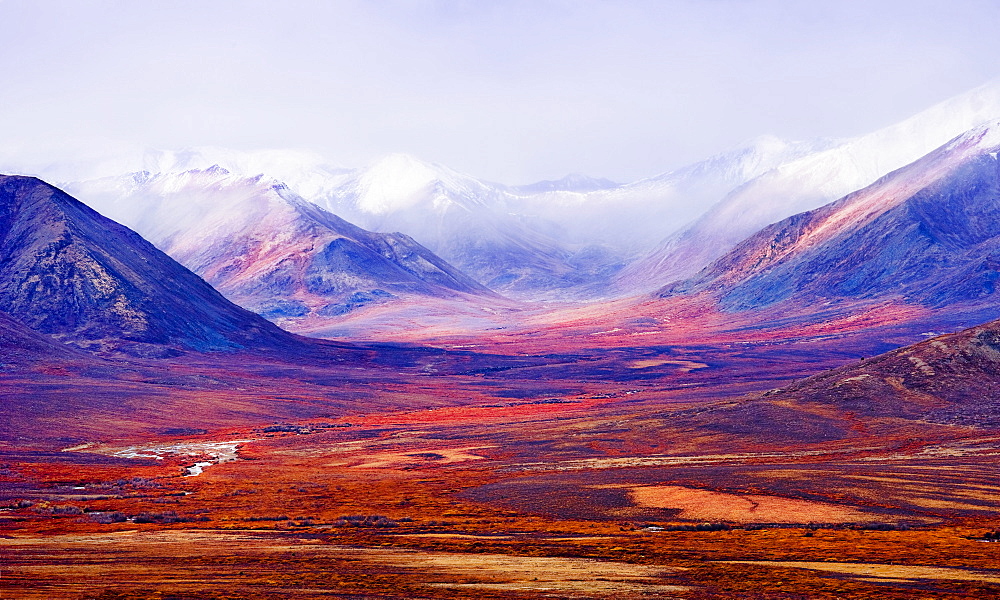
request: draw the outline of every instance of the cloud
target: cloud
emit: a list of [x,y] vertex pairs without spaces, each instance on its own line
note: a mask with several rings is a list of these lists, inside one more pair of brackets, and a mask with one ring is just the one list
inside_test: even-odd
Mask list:
[[533,2],[405,1],[365,2],[7,2],[0,5],[0,18],[10,25],[0,47],[0,131],[4,145],[59,152],[59,145],[117,142],[154,146],[300,147],[323,152],[339,163],[361,164],[388,152],[404,151],[487,178],[516,183],[578,171],[625,180],[652,175],[763,133],[796,138],[854,135],[899,120],[926,106],[997,76],[992,47],[1000,6],[984,0],[809,3],[761,0],[730,0],[603,2],[538,0]]

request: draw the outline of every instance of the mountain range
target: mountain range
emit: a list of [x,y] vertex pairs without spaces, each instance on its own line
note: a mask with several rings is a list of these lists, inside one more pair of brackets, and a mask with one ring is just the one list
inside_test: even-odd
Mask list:
[[993,82],[942,102],[903,121],[859,137],[829,143],[829,147],[789,160],[732,189],[693,223],[669,236],[649,255],[631,265],[619,276],[619,286],[625,289],[654,288],[692,275],[759,229],[794,214],[814,209],[872,183],[889,173],[919,159],[956,136],[1000,116],[1000,82]]
[[997,308],[997,281],[1000,277],[1000,236],[993,225],[1000,219],[1000,166],[996,157],[1000,146],[1000,122],[993,122],[966,132],[919,160],[888,175],[865,188],[821,208],[795,215],[762,229],[691,279],[665,287],[660,296],[708,292],[716,296],[726,310],[749,310],[783,302],[817,306],[844,299],[885,299],[939,308],[972,302],[981,308]]
[[[993,83],[938,105],[903,122],[855,139],[791,143],[766,136],[682,169],[629,184],[576,176],[524,186],[497,185],[404,155],[391,155],[359,170],[330,165],[314,154],[275,151],[248,153],[214,149],[144,153],[141,163],[153,169],[70,183],[68,189],[105,214],[130,227],[241,306],[297,330],[326,331],[344,315],[396,303],[421,306],[466,304],[485,314],[508,300],[588,300],[640,294],[681,272],[700,272],[662,288],[658,297],[712,294],[723,310],[746,310],[794,300],[801,306],[845,299],[898,301],[938,308],[964,302],[990,309],[994,269],[990,222],[994,125],[971,130],[920,159],[925,147],[950,132],[1000,112],[1000,86]],[[796,207],[816,205],[838,191],[860,189],[859,181],[871,185],[826,206],[791,216],[785,214]],[[691,217],[697,219],[643,259],[642,252]],[[782,219],[751,231],[777,215]]]
[[70,188],[103,213],[132,228],[183,265],[194,271],[234,302],[275,321],[313,317],[335,317],[362,307],[408,297],[493,299],[497,296],[405,235],[373,233],[360,228],[297,196],[281,183],[258,176],[250,178],[234,175],[217,166],[203,170],[155,174],[144,172],[84,182]]
[[[178,151],[147,151],[128,163],[142,167],[116,176],[128,180],[145,171],[151,179],[220,167],[236,178],[253,179],[260,175],[285,185],[288,194],[301,197],[355,225],[376,233],[403,233],[482,286],[519,299],[593,299],[637,294],[692,275],[762,227],[802,211],[815,209],[916,160],[952,138],[1000,114],[1000,84],[993,83],[941,103],[902,122],[854,139],[789,142],[767,135],[689,166],[628,184],[579,176],[521,186],[508,186],[489,182],[405,155],[390,155],[357,170],[334,165],[313,154],[291,151],[238,152],[213,147]],[[108,194],[119,192],[129,184],[95,184],[83,169],[63,186],[104,211],[109,208]],[[136,225],[118,208],[115,217]],[[171,203],[182,214],[180,194]],[[164,191],[150,189],[150,196]]]
[[[183,194],[151,179],[182,177],[189,172],[222,169],[234,178],[275,180],[286,187],[286,195],[297,195],[354,224],[376,233],[403,232],[481,285],[520,299],[587,299],[623,293],[610,286],[613,277],[633,258],[645,252],[666,234],[701,214],[709,205],[728,190],[792,158],[813,151],[825,143],[788,143],[767,135],[731,150],[679,170],[625,185],[579,175],[522,186],[506,186],[485,181],[405,155],[390,155],[358,170],[326,165],[312,154],[280,151],[242,153],[212,147],[181,152],[147,151],[135,163],[143,169],[114,176],[90,178],[80,174],[61,185],[99,209],[151,236],[159,244],[154,231],[141,225],[140,206],[155,212],[162,202],[149,199],[171,193],[178,217],[160,212],[158,220],[180,219],[193,209],[181,208]],[[193,199],[210,193],[215,189],[196,191],[197,182],[189,176],[187,195]]]

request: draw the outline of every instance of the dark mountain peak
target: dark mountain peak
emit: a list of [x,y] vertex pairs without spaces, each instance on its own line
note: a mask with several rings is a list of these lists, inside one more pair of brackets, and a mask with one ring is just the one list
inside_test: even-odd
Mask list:
[[227,350],[265,347],[295,339],[261,318],[230,303],[205,282],[148,243],[136,233],[104,217],[53,186],[33,177],[0,176],[0,309],[32,329],[77,346],[93,350],[161,354],[189,350]]

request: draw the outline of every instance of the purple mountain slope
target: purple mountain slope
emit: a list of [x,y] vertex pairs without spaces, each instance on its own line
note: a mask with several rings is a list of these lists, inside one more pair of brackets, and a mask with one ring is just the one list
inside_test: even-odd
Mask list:
[[136,233],[104,217],[58,189],[33,177],[0,176],[0,309],[25,326],[75,346],[94,351],[112,351],[143,355],[162,355],[190,350],[207,351],[266,348],[295,342],[296,338],[256,315],[229,302],[204,281],[148,243]]
[[741,241],[769,224],[802,212],[816,209],[850,193],[872,184],[882,177],[919,159],[962,133],[1000,117],[1000,82],[994,81],[931,107],[903,121],[857,138],[842,140],[833,145],[777,165],[747,181],[730,188],[710,209],[686,227],[663,240],[658,248],[622,272],[621,283],[629,289],[640,290],[650,285],[655,287],[692,276],[736,246]]
[[716,293],[725,309],[744,310],[786,301],[813,304],[844,299],[894,299],[936,308],[966,302],[995,307],[1000,300],[1000,232],[995,228],[1000,219],[1000,122],[993,122],[962,135],[914,163],[892,173],[872,185],[821,208],[789,217],[756,233],[693,278],[665,287],[659,295],[707,291]]

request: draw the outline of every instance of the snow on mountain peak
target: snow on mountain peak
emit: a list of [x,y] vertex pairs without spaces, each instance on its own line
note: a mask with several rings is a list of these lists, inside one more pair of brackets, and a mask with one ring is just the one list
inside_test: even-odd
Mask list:
[[384,156],[355,173],[344,187],[345,196],[350,197],[354,209],[369,215],[384,215],[417,207],[428,202],[434,209],[441,209],[451,204],[454,198],[474,198],[482,195],[485,187],[480,181],[440,165],[425,162],[407,154],[397,153]]
[[[692,275],[760,228],[794,214],[813,209],[867,186],[889,173],[909,164],[966,132],[1000,117],[1000,79],[933,106],[903,121],[860,137],[830,144],[779,165],[734,188],[721,200],[689,226],[663,241],[658,249],[631,268],[626,281],[657,281],[664,283]],[[993,137],[993,128],[988,126],[975,144],[989,144]]]
[[956,149],[963,148],[970,150],[986,151],[1000,147],[1000,118],[998,118],[984,123],[955,138],[946,145],[944,149]]
[[321,155],[309,151],[289,149],[269,149],[250,151],[244,151],[215,147],[192,147],[179,150],[146,149],[141,158],[141,169],[156,173],[179,172],[194,170],[202,170],[215,166],[243,176],[251,176],[263,173],[272,175],[307,169],[323,168],[336,170],[341,168],[329,164]]
[[406,154],[391,154],[382,158],[364,169],[357,182],[357,207],[366,212],[376,214],[384,214],[397,210],[411,207],[423,200],[429,188],[439,177],[439,170]]

